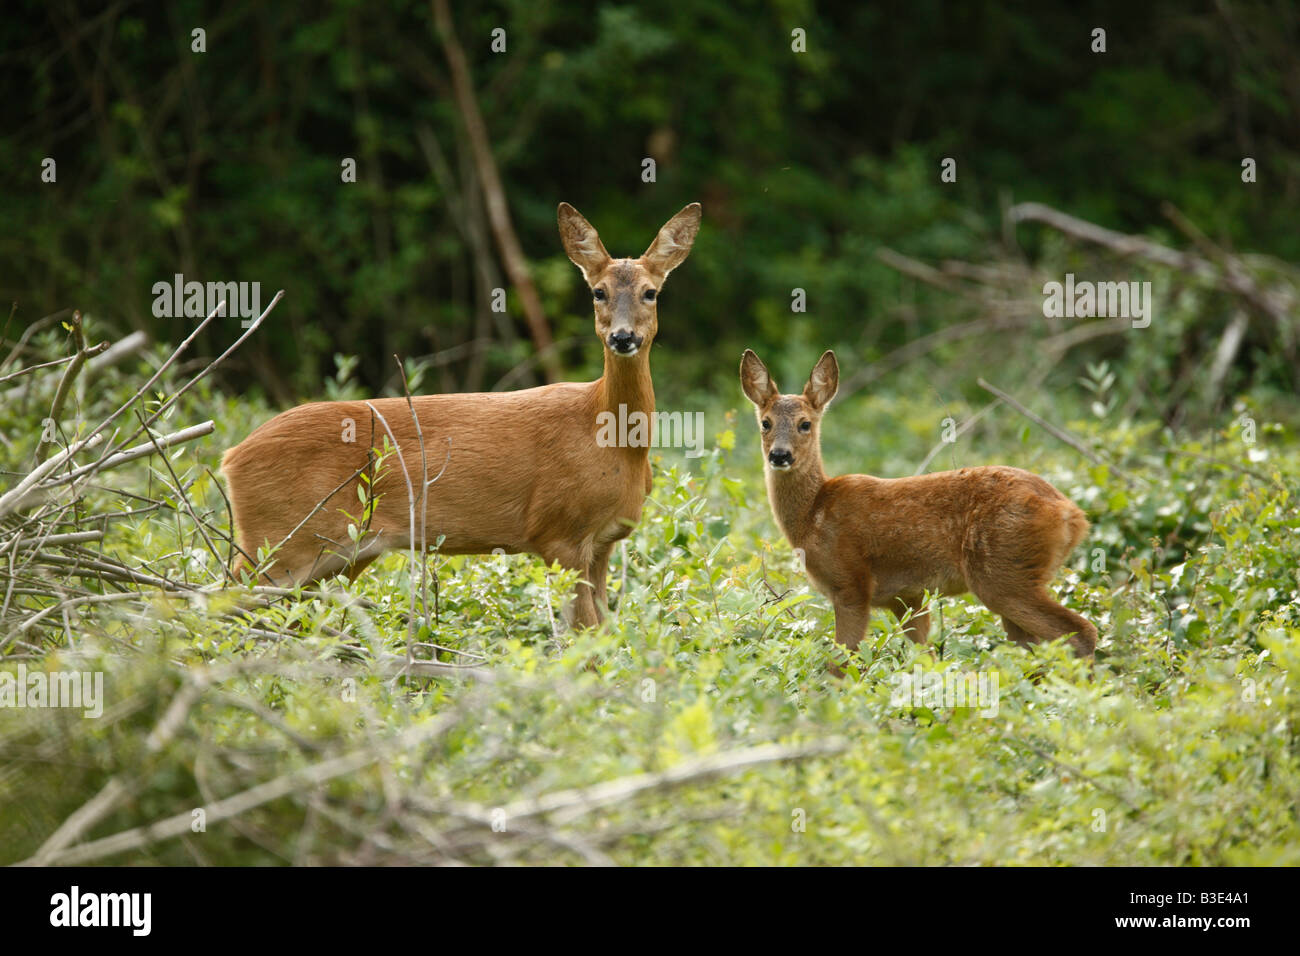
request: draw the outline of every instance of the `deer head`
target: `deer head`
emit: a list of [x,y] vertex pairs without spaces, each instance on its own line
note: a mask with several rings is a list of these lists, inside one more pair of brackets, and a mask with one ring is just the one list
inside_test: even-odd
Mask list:
[[785,471],[799,466],[800,470],[820,465],[819,427],[822,414],[838,389],[838,365],[834,352],[827,350],[816,364],[801,394],[781,395],[764,364],[753,351],[747,349],[742,358],[740,377],[745,394],[756,407],[765,462],[773,471]]
[[607,252],[596,231],[580,213],[566,202],[558,206],[558,224],[565,252],[582,273],[593,294],[596,331],[608,353],[619,358],[629,358],[648,348],[657,331],[657,296],[669,273],[687,257],[699,228],[702,207],[697,203],[689,204],[665,224],[647,250],[638,258],[613,259]]

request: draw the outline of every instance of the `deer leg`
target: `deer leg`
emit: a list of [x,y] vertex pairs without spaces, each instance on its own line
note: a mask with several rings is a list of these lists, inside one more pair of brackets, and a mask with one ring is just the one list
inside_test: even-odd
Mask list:
[[[835,641],[843,646],[851,655],[857,648],[867,631],[870,613],[871,589],[870,584],[860,584],[855,586],[838,588],[830,594],[835,616]],[[833,663],[830,669],[835,676],[842,676],[842,670]]]
[[608,572],[609,561],[613,548],[613,542],[596,546],[586,576],[591,585],[594,609],[597,616],[597,624],[608,610],[608,602],[606,585]]
[[557,543],[540,548],[539,553],[548,564],[557,563],[564,568],[578,571],[581,576],[575,586],[574,597],[566,606],[563,612],[564,619],[573,627],[578,628],[596,627],[600,621],[595,603],[593,586],[586,576],[591,573],[592,555],[589,544],[586,548],[565,543]]
[[1092,657],[1097,639],[1097,629],[1087,619],[1058,603],[1045,587],[1041,587],[1023,594],[998,597],[996,606],[986,599],[985,604],[1016,626],[1015,632],[1008,626],[1008,634],[1014,640],[1023,644],[1055,639],[1070,634],[1069,641],[1079,657]]
[[907,597],[899,597],[888,606],[897,619],[901,622],[909,610],[912,612],[910,619],[903,626],[905,635],[916,644],[927,645],[931,621],[928,613],[924,608],[924,600],[922,595]]
[[1037,643],[1038,639],[1018,625],[1008,617],[1002,615],[1001,619],[1005,630],[1009,638],[1022,647],[1026,647],[1032,644]]
[[378,553],[366,556],[360,557],[349,565],[346,570],[349,582],[349,584],[354,583],[362,572],[379,557]]

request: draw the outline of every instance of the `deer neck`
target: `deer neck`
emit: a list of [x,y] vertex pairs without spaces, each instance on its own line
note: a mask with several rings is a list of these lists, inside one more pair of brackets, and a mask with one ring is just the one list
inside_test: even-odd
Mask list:
[[812,512],[817,498],[827,480],[819,454],[814,460],[801,467],[787,471],[776,471],[766,465],[766,480],[770,504],[778,524],[792,546],[800,547],[811,530]]
[[655,410],[655,399],[649,366],[650,343],[648,341],[635,356],[625,358],[616,356],[606,349],[604,359],[604,373],[598,382],[596,392],[597,412],[610,412],[617,416],[640,412],[652,417]]

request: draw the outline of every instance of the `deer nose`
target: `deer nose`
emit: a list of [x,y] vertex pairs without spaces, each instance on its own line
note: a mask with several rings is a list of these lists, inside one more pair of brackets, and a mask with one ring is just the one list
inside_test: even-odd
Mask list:
[[629,330],[619,330],[611,334],[608,339],[608,344],[611,350],[620,355],[632,355],[636,353],[642,343],[642,339]]
[[785,469],[790,467],[793,462],[793,455],[791,451],[787,449],[773,449],[768,456],[769,462],[774,469]]

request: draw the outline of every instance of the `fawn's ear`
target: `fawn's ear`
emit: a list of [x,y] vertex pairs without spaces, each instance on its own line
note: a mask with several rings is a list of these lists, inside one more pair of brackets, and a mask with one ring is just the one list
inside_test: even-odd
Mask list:
[[827,350],[816,364],[804,389],[804,398],[816,409],[821,410],[830,402],[837,392],[839,377],[838,363],[832,350]]
[[611,259],[596,231],[576,209],[566,202],[561,202],[556,210],[562,244],[569,258],[582,272],[590,286],[609,263]]
[[686,258],[690,251],[700,226],[702,211],[699,203],[693,203],[686,206],[663,226],[642,257],[648,270],[664,278]]
[[740,367],[740,376],[743,390],[750,401],[760,408],[779,395],[779,393],[764,364],[752,350],[746,348]]

